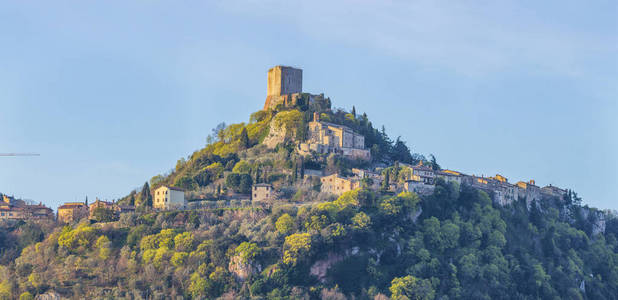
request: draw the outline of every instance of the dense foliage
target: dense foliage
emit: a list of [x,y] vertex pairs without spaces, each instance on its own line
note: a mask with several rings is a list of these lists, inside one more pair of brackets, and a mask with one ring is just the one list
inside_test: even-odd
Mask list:
[[120,221],[103,225],[84,223],[55,228],[28,223],[16,225],[23,230],[6,228],[22,242],[3,263],[0,280],[6,294],[39,294],[52,290],[65,296],[94,296],[160,298],[178,295],[193,298],[214,298],[224,295],[242,298],[319,298],[323,296],[407,299],[489,299],[502,298],[525,299],[615,299],[618,288],[618,222],[614,219],[607,220],[605,233],[593,233],[595,210],[575,204],[565,204],[559,199],[548,199],[528,205],[523,200],[506,207],[496,207],[485,192],[440,182],[433,195],[421,198],[412,193],[381,196],[369,190],[357,190],[345,193],[334,200],[303,206],[285,205],[266,210],[256,208],[166,212],[123,215]]

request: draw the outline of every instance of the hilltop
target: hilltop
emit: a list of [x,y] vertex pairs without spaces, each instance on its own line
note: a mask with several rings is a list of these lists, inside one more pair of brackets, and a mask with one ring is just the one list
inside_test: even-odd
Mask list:
[[457,299],[615,299],[618,294],[618,219],[611,213],[586,206],[573,190],[551,186],[538,187],[533,180],[510,183],[505,176],[480,177],[443,168],[431,154],[428,158],[411,150],[404,140],[390,138],[383,127],[375,128],[367,114],[333,107],[333,101],[323,94],[314,95],[302,91],[302,70],[278,65],[268,72],[267,95],[262,109],[252,114],[247,123],[222,124],[213,129],[204,148],[178,160],[171,173],[153,176],[142,188],[113,203],[98,202],[88,218],[88,203],[73,203],[65,207],[70,214],[63,223],[25,222],[3,224],[2,249],[0,272],[0,297],[29,299],[36,295],[73,298],[160,299]]

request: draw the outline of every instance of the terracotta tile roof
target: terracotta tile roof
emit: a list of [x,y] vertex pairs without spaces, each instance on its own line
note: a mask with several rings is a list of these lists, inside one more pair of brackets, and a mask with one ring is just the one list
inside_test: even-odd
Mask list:
[[64,204],[57,208],[60,209],[74,209],[79,208],[86,207],[85,204],[78,205],[76,204]]
[[185,190],[181,188],[170,186],[165,185],[161,186],[158,188],[157,189],[164,187],[165,187],[171,190],[181,191],[184,192]]

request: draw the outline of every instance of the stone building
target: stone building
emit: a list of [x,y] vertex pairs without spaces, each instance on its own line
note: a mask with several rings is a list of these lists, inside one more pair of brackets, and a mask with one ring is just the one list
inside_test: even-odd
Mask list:
[[354,158],[369,160],[371,159],[370,151],[365,148],[364,136],[355,132],[350,128],[346,126],[320,121],[318,113],[314,113],[313,121],[308,123],[307,141],[298,145],[298,152],[302,155],[306,155],[314,152],[322,154],[333,153]]
[[511,203],[518,200],[519,194],[519,187],[515,185],[510,184],[504,181],[494,181],[490,187],[492,189],[494,198],[493,201],[503,206]]
[[371,185],[368,187],[373,190],[378,190],[384,178],[381,174],[367,170],[355,168],[352,168],[352,173],[353,173],[355,177],[359,178],[360,180],[365,179],[370,179]]
[[289,102],[296,102],[297,99],[301,97],[302,89],[302,70],[286,66],[276,66],[268,70],[267,89],[267,97],[263,109],[267,110],[275,108],[279,104],[285,104]]
[[53,211],[51,208],[47,207],[40,202],[39,204],[31,205],[26,205],[25,208],[28,213],[28,217],[31,219],[46,219],[53,220],[55,216],[54,215]]
[[550,185],[541,188],[541,193],[548,196],[562,198],[567,192],[566,190],[559,188],[550,184]]
[[320,178],[321,184],[321,191],[324,192],[333,194],[340,195],[344,193],[361,187],[360,179],[355,177],[351,178],[347,178],[343,177],[338,174],[334,174]]
[[114,211],[115,204],[114,202],[104,201],[97,198],[93,203],[89,205],[88,210],[89,208],[89,218],[92,219],[95,217],[95,211],[99,208],[107,209],[113,211]]
[[463,174],[459,172],[446,169],[444,170],[436,171],[435,173],[435,177],[443,179],[446,183],[455,182],[460,185],[461,185],[464,174]]
[[412,172],[412,178],[409,178],[413,181],[417,181],[422,182],[426,184],[434,184],[435,179],[436,175],[434,171],[431,167],[424,165],[423,166],[422,160],[421,162],[415,166],[411,166]]
[[252,187],[252,191],[251,195],[252,197],[252,201],[268,201],[274,198],[274,192],[273,187],[271,184],[261,183],[257,183],[259,184],[254,184]]
[[435,185],[426,183],[421,181],[411,180],[407,180],[404,184],[404,190],[408,192],[413,192],[420,195],[427,195],[432,194],[435,188]]
[[541,188],[536,185],[534,180],[530,180],[527,182],[520,181],[516,183],[516,185],[519,189],[519,198],[524,198],[526,199],[526,203],[529,205],[533,200],[538,201],[541,199]]
[[45,206],[41,203],[37,204],[27,204],[24,200],[16,199],[8,195],[0,194],[2,200],[0,203],[0,219],[27,220],[48,219],[53,220],[54,218],[53,210]]
[[64,223],[72,223],[81,219],[89,216],[89,211],[88,207],[85,203],[79,202],[68,202],[58,207],[58,212],[57,221]]
[[22,220],[27,219],[27,215],[25,210],[21,207],[14,207],[6,206],[2,205],[1,207],[0,205],[0,219],[5,219]]
[[162,186],[154,191],[153,207],[156,209],[166,210],[173,209],[183,209],[188,206],[184,196],[184,190],[176,187]]

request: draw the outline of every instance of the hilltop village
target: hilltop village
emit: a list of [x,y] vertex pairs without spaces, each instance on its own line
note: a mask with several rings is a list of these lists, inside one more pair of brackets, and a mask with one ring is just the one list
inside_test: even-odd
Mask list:
[[[381,189],[388,192],[398,193],[402,191],[409,191],[423,195],[430,194],[434,191],[436,181],[441,179],[448,183],[454,182],[459,185],[466,184],[485,191],[492,197],[493,201],[501,205],[507,205],[520,198],[525,199],[528,204],[533,201],[538,201],[544,196],[561,198],[566,194],[566,190],[550,185],[542,188],[536,185],[534,180],[525,181],[519,181],[514,184],[509,183],[506,177],[498,174],[492,177],[468,175],[458,171],[436,168],[436,166],[426,165],[421,159],[418,164],[414,165],[398,162],[396,172],[405,174],[401,180],[390,181],[384,171],[387,167],[378,167],[371,169],[363,169],[353,168],[349,177],[339,173],[329,174],[321,170],[305,170],[305,174],[312,176],[320,177],[321,191],[338,195],[361,187],[363,180],[369,179],[372,183],[370,187],[376,191]],[[316,111],[313,115],[313,119],[308,125],[308,136],[306,140],[298,142],[296,150],[300,155],[305,157],[316,153],[341,155],[352,159],[371,160],[371,153],[365,146],[365,140],[364,136],[354,131],[349,127],[320,120],[320,116]],[[284,66],[276,66],[268,71],[268,93],[264,109],[271,109],[279,105],[287,106],[294,105],[302,96],[302,70]],[[272,200],[278,193],[252,193],[254,201]],[[254,186],[253,191],[264,189],[273,190],[272,186],[263,186]],[[320,96],[314,95],[308,95],[307,100],[312,101]]]
[[575,192],[550,185],[541,188],[532,180],[511,182],[503,175],[484,177],[441,167],[433,155],[426,157],[415,152],[399,138],[392,140],[383,128],[375,128],[365,113],[333,107],[331,98],[302,91],[303,70],[279,65],[268,70],[266,98],[262,109],[254,112],[246,123],[216,125],[203,148],[179,159],[170,171],[155,176],[120,199],[70,202],[59,205],[56,215],[46,206],[4,195],[0,204],[0,254],[0,299],[52,299],[494,299],[501,299],[508,295],[515,299],[611,299],[618,287],[618,219],[614,214],[583,205]]
[[[293,173],[283,174],[299,179],[301,183],[318,183],[311,185],[325,198],[341,195],[346,192],[365,187],[379,193],[396,194],[407,191],[422,195],[431,195],[438,181],[470,186],[487,192],[496,204],[507,205],[519,199],[525,199],[527,205],[544,197],[556,197],[561,199],[568,191],[554,186],[538,187],[533,180],[510,183],[506,177],[498,174],[491,177],[468,175],[461,172],[442,168],[422,158],[415,164],[395,161],[390,165],[373,161],[371,151],[367,146],[364,135],[345,125],[334,123],[328,113],[320,112],[318,108],[310,114],[311,119],[303,125],[304,138],[298,138],[300,132],[292,133],[298,125],[288,126],[276,117],[290,113],[288,109],[300,107],[325,106],[322,110],[331,111],[330,100],[322,95],[315,95],[302,92],[302,70],[285,66],[277,66],[270,69],[267,76],[267,96],[261,113],[272,116],[267,133],[259,143],[273,152],[285,144],[293,145],[293,151],[301,158],[300,166],[295,165]],[[236,162],[232,172],[223,170],[221,178],[202,188],[184,184],[182,180],[177,179],[173,182],[154,183],[151,206],[156,210],[196,209],[200,208],[257,205],[292,202],[294,197],[286,189],[289,185],[288,180],[279,180],[277,176],[258,176],[259,170],[241,170],[245,161]],[[58,208],[58,221],[68,223],[87,217],[96,220],[97,208],[112,211],[108,215],[117,217],[122,213],[135,211],[135,201],[125,199],[116,203],[97,200],[93,204],[83,203],[66,203]],[[349,161],[357,167],[335,170],[312,166],[307,162],[339,158]],[[245,180],[245,188],[239,189],[231,182]],[[250,187],[246,185],[246,181],[252,181]]]

